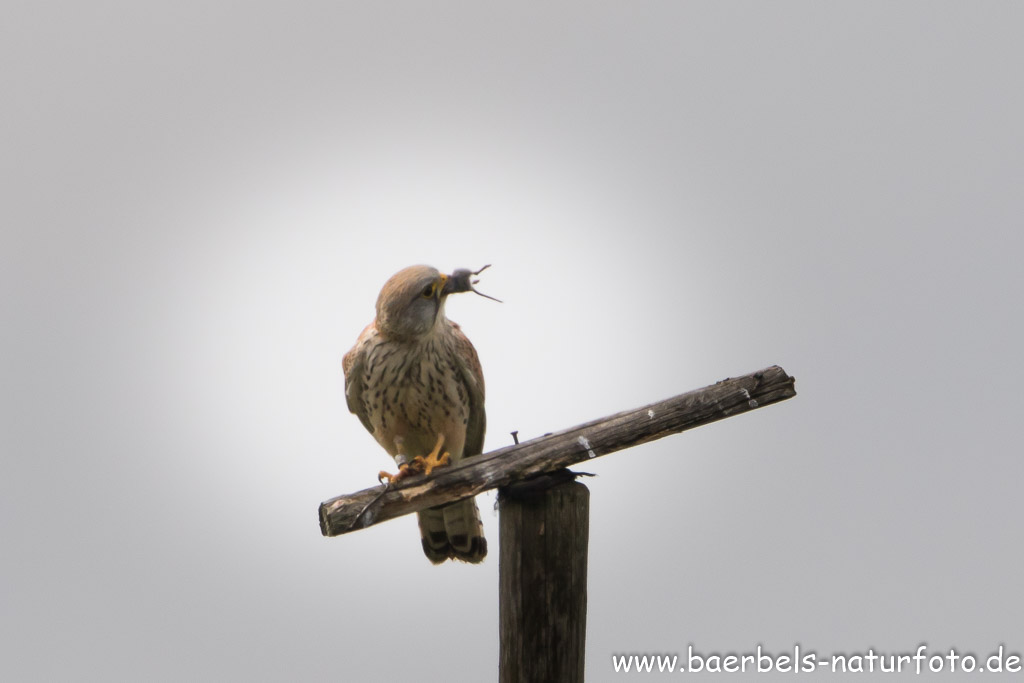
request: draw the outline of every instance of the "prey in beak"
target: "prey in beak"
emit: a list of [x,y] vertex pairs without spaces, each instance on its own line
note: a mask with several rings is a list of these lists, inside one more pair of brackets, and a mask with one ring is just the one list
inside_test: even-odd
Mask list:
[[501,300],[478,291],[473,285],[477,284],[480,281],[472,278],[491,266],[488,264],[475,271],[471,271],[467,269],[457,269],[450,275],[441,277],[448,277],[443,286],[442,295],[466,292],[472,292],[481,296],[501,303]]

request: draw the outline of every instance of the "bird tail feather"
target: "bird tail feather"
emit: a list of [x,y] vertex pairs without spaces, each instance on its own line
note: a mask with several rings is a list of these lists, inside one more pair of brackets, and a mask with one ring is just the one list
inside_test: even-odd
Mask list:
[[421,511],[418,515],[423,550],[428,559],[434,564],[438,564],[448,559],[455,559],[475,564],[482,562],[488,550],[479,511],[474,499],[470,498],[446,505]]

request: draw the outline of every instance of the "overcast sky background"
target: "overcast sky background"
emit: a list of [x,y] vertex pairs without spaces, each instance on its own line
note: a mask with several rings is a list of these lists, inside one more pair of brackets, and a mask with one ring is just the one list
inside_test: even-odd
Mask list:
[[1024,5],[1012,2],[662,2],[578,3],[6,2],[0,33],[0,231],[0,400],[0,677],[6,680],[496,681],[498,521],[493,494],[478,498],[493,553],[482,566],[428,564],[412,516],[339,538],[321,538],[316,515],[320,501],[370,486],[390,461],[345,406],[340,358],[371,318],[378,289],[395,270],[419,262],[450,270],[492,263],[480,287],[507,303],[459,296],[446,307],[478,347],[488,385],[488,450],[565,427],[778,363],[797,378],[797,399],[592,462],[587,680],[613,680],[612,653],[754,650],[885,651],[1024,651],[1022,410],[1021,311],[1024,196]]

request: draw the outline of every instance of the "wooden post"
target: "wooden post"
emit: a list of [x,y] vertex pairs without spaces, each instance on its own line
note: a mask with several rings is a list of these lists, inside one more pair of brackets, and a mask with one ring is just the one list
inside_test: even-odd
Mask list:
[[569,476],[566,481],[531,486],[529,481],[519,491],[515,485],[502,489],[500,500],[499,617],[500,656],[499,683],[582,683],[584,679],[584,662],[586,622],[589,515],[589,489]]

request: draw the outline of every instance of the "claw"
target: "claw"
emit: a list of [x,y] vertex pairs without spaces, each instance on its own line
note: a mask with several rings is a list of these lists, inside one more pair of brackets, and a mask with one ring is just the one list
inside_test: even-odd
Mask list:
[[438,455],[436,452],[424,457],[417,457],[423,469],[423,474],[430,475],[434,469],[449,464],[450,460],[450,455],[447,451]]
[[425,456],[416,456],[407,463],[400,465],[397,473],[392,474],[382,470],[378,474],[378,481],[383,484],[387,481],[385,486],[389,486],[402,480],[412,475],[421,474],[430,475],[435,468],[450,464],[450,453],[441,451],[444,441],[444,435],[440,434],[433,450]]
[[[382,470],[378,474],[378,481],[386,486],[389,486],[401,480],[414,473],[410,471],[410,464],[404,464],[399,467],[398,473],[392,474]],[[388,483],[384,483],[386,479]]]
[[424,470],[424,474],[429,475],[435,468],[446,465],[450,462],[450,453],[441,451],[445,438],[443,433],[438,435],[438,438],[434,448],[427,456],[415,458],[414,460],[420,460]]

